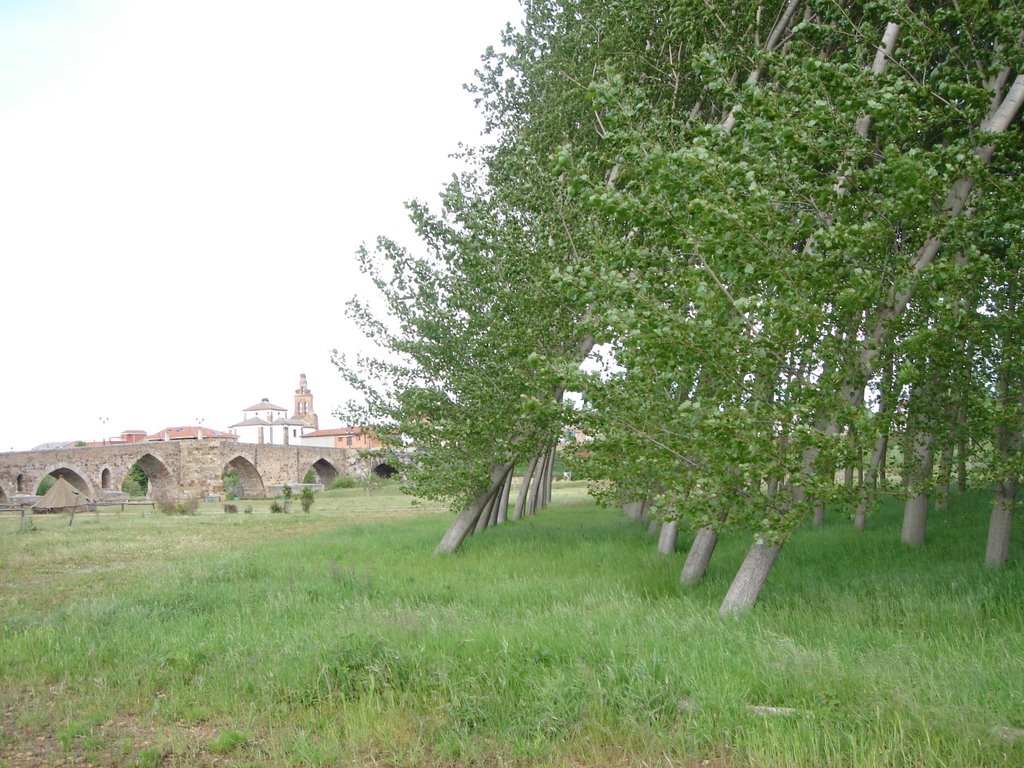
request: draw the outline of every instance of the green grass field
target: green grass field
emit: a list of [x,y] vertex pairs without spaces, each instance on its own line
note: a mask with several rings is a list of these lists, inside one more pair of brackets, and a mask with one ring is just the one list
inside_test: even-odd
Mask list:
[[930,519],[928,546],[913,552],[899,546],[899,512],[889,505],[860,533],[835,515],[822,530],[802,530],[785,547],[758,607],[739,617],[720,618],[716,610],[748,543],[743,535],[724,539],[701,586],[687,591],[676,583],[686,553],[660,557],[647,528],[591,504],[578,483],[555,483],[555,505],[540,515],[472,537],[457,556],[438,558],[430,554],[451,518],[436,507],[411,504],[392,486],[320,494],[311,514],[267,514],[269,502],[252,502],[253,514],[223,515],[222,505],[204,505],[196,517],[168,517],[137,509],[76,517],[36,517],[34,531],[19,531],[15,517],[0,520],[0,766],[637,766],[1023,766],[1024,756],[1024,543],[1018,527],[1009,568],[993,573],[981,565],[988,511],[982,493],[957,497],[950,511]]

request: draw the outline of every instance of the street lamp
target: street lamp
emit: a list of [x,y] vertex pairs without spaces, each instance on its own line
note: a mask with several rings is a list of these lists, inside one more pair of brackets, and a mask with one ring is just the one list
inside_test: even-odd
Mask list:
[[101,422],[101,432],[102,442],[104,446],[106,444],[105,431],[105,424],[109,421],[109,417],[99,417],[99,421]]

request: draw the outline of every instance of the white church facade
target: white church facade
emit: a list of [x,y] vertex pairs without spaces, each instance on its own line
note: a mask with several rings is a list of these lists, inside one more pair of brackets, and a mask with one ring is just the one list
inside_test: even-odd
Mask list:
[[305,374],[300,374],[299,386],[295,393],[293,414],[289,416],[286,408],[271,403],[267,397],[255,404],[243,409],[241,421],[229,427],[230,432],[238,437],[238,442],[277,445],[301,445],[303,436],[318,429],[318,418],[313,409],[313,396],[308,388]]

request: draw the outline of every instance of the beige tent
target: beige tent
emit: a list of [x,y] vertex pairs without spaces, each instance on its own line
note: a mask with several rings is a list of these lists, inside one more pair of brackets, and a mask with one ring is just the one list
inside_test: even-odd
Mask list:
[[32,506],[33,512],[70,512],[69,526],[73,521],[74,513],[81,511],[87,511],[92,502],[84,492],[76,488],[69,482],[60,476],[54,484],[41,499]]

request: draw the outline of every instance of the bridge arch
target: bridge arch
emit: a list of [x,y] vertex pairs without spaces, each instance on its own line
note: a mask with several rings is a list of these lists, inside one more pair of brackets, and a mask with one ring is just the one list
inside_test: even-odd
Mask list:
[[[87,473],[83,471],[78,467],[72,467],[65,464],[52,465],[42,476],[52,476],[56,479],[62,478],[76,488],[84,493],[91,499],[95,499],[95,491],[91,484],[87,478]],[[37,487],[30,492],[36,492],[38,486],[37,482]]]
[[164,462],[152,454],[147,452],[133,462],[138,465],[145,474],[148,480],[148,496],[155,499],[176,497],[176,488],[170,471]]
[[112,475],[109,467],[104,466],[102,469],[100,475],[100,489],[104,491],[112,490]]
[[317,482],[328,488],[339,475],[338,470],[334,464],[321,457],[308,468],[317,475]]
[[255,465],[248,459],[241,455],[237,455],[225,464],[222,475],[234,472],[241,486],[240,499],[266,498],[266,492],[263,480]]
[[393,466],[385,462],[380,463],[375,465],[372,470],[374,474],[381,478],[386,479],[390,478],[397,474],[398,470]]
[[31,484],[30,478],[24,473],[19,473],[16,478],[15,493],[22,494],[34,493],[35,489]]

